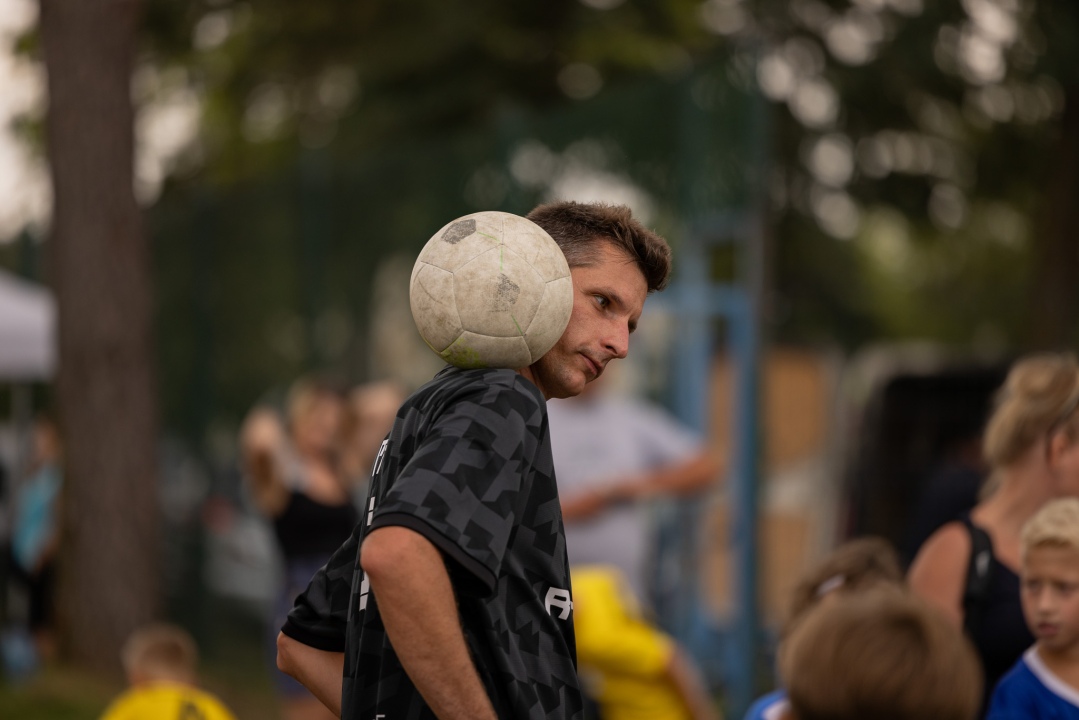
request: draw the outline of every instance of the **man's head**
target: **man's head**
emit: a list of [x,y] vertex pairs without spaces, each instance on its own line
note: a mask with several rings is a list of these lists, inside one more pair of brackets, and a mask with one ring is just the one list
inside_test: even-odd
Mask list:
[[611,243],[635,263],[645,279],[649,293],[665,289],[671,270],[671,251],[665,240],[633,218],[629,207],[594,203],[579,203],[571,201],[559,201],[536,206],[526,217],[545,230],[558,244],[571,268],[590,265],[596,263],[598,250],[604,243]]
[[185,684],[195,684],[198,660],[195,642],[187,632],[180,628],[169,624],[153,624],[135,631],[124,644],[121,653],[121,660],[130,684],[135,685],[157,681],[168,681]]
[[535,382],[547,398],[574,396],[600,374],[609,360],[624,357],[628,351],[629,335],[635,328],[648,293],[664,288],[668,282],[671,266],[671,252],[665,240],[633,219],[630,210],[623,206],[569,202],[543,204],[529,213],[528,218],[544,229],[561,248],[571,269],[574,298],[573,309],[568,326],[556,345],[523,373]]
[[1021,601],[1027,625],[1038,640],[1039,648],[1050,653],[1073,652],[1079,645],[1079,498],[1064,498],[1049,502],[1024,526],[1021,538],[1022,563],[1021,580]]
[[981,670],[970,643],[937,611],[909,593],[882,587],[862,594],[841,595],[810,610],[781,647],[780,667],[791,705],[784,720],[952,720],[972,720],[981,703]]

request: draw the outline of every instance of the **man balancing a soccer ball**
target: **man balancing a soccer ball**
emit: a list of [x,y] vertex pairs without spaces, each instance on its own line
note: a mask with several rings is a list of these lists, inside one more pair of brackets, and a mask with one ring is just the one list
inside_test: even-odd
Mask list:
[[[664,288],[671,268],[668,243],[635,220],[626,207],[560,202],[539,206],[527,217],[553,238],[568,262],[572,283],[569,322],[548,351],[526,366],[506,369],[447,367],[403,404],[377,458],[361,523],[297,600],[278,639],[278,666],[301,681],[334,712],[347,720],[583,718],[583,704],[577,676],[568,560],[552,461],[545,399],[576,395],[614,359],[624,357],[648,293]],[[456,230],[430,241],[458,242]],[[483,363],[472,353],[469,365]]]

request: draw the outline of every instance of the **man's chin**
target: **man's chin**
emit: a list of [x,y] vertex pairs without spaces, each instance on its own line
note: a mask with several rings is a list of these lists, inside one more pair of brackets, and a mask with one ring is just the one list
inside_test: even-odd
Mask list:
[[586,384],[592,380],[582,375],[579,379],[561,385],[550,397],[553,398],[563,399],[577,396],[584,391]]

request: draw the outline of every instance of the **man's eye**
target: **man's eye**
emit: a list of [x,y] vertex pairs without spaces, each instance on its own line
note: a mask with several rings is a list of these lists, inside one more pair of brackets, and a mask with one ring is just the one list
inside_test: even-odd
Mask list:
[[594,297],[598,305],[602,308],[606,308],[610,303],[609,299],[601,295],[595,295]]

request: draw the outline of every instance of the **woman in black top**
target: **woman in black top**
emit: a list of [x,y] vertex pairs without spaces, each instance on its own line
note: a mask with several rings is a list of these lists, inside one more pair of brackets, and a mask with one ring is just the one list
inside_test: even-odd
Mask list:
[[[942,526],[922,547],[909,570],[910,588],[941,608],[956,625],[965,627],[979,654],[985,674],[985,699],[990,695],[997,681],[1035,640],[1024,622],[1019,598],[1020,534],[1022,526],[1045,502],[1057,496],[1079,494],[1079,365],[1073,355],[1036,355],[1015,363],[998,395],[984,435],[983,451],[991,472],[982,500],[965,519]],[[971,570],[983,580],[983,587],[964,602]],[[972,562],[972,550],[983,547]]]
[[[358,522],[359,516],[340,468],[339,458],[345,407],[343,397],[332,386],[302,379],[289,390],[286,428],[276,410],[262,407],[253,410],[245,422],[241,439],[248,490],[257,509],[271,521],[283,561],[283,576],[269,629],[270,648],[276,649],[276,635],[295,599],[306,587],[309,580],[349,536]],[[325,706],[297,682],[274,667],[275,684],[283,698],[284,720],[327,720],[333,716]]]

